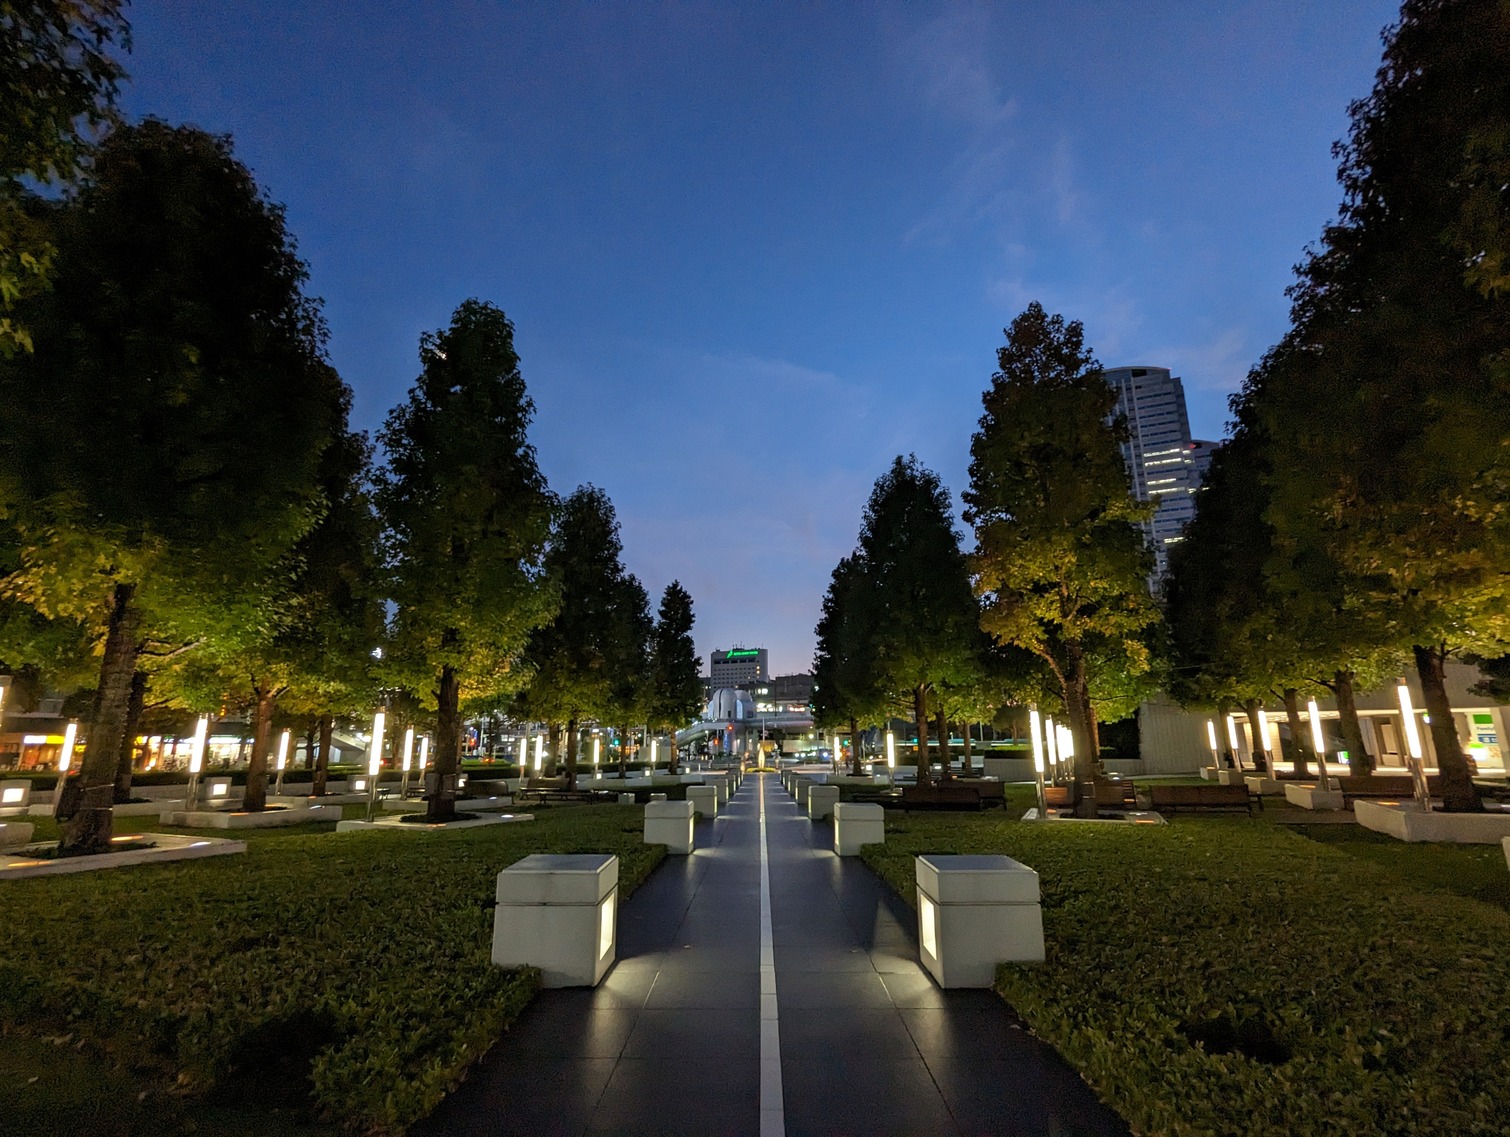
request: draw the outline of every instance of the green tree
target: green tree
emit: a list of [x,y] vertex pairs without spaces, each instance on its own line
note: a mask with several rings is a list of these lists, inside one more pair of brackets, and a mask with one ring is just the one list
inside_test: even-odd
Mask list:
[[861,772],[860,727],[884,716],[885,699],[871,641],[872,628],[867,620],[875,609],[865,602],[866,581],[864,556],[858,551],[837,563],[822,603],[822,613],[815,632],[813,712],[817,727],[833,729],[848,726],[851,739],[851,772],[858,777]]
[[695,719],[704,702],[703,686],[692,631],[695,620],[691,596],[676,580],[663,591],[651,642],[647,704],[651,728],[667,730],[671,739],[670,772],[677,773],[678,753],[676,732]]
[[620,768],[622,773],[635,725],[649,722],[650,663],[654,626],[649,607],[649,597],[641,582],[632,574],[626,573],[615,591],[611,676],[606,722],[621,724]]
[[1047,315],[1036,301],[1014,320],[998,353],[999,369],[983,399],[985,412],[971,443],[970,488],[964,495],[967,521],[974,525],[978,548],[971,562],[985,607],[981,626],[999,641],[1036,653],[1053,673],[1073,736],[1075,776],[1083,811],[1093,812],[1098,735],[1091,697],[1093,668],[1113,655],[1129,675],[1152,667],[1146,636],[1159,617],[1146,586],[1152,562],[1140,525],[1148,509],[1132,499],[1119,447],[1123,427],[1110,421],[1116,396],[1084,343],[1081,323]]
[[18,301],[45,286],[55,251],[45,227],[29,207],[27,183],[41,183],[56,188],[72,185],[81,177],[99,132],[115,121],[114,102],[124,71],[111,49],[129,49],[129,29],[116,0],[0,0],[0,356],[33,349],[28,327],[11,315]]
[[83,766],[84,805],[63,832],[65,853],[106,849],[111,833],[110,796],[135,673],[144,644],[189,645],[260,622],[291,548],[323,512],[316,468],[339,420],[346,389],[326,361],[319,305],[301,292],[306,276],[279,208],[265,199],[225,138],[151,121],[113,133],[99,151],[92,181],[74,201],[51,209],[51,227],[58,254],[53,288],[20,306],[36,350],[0,362],[0,505],[18,538],[20,563],[0,587],[48,617],[78,620],[96,631],[101,670]]
[[1510,454],[1503,442],[1510,434],[1510,302],[1495,264],[1494,217],[1504,217],[1503,182],[1496,208],[1485,213],[1485,171],[1501,159],[1510,129],[1510,9],[1495,0],[1407,0],[1387,38],[1373,93],[1352,105],[1349,137],[1337,147],[1344,198],[1340,214],[1299,269],[1289,342],[1305,365],[1288,368],[1271,382],[1256,408],[1271,436],[1285,446],[1272,481],[1271,519],[1281,544],[1296,553],[1323,547],[1335,558],[1346,595],[1389,630],[1392,644],[1412,652],[1420,676],[1447,809],[1481,809],[1444,688],[1445,660],[1456,651],[1498,654],[1510,640],[1510,583],[1501,569],[1510,559]]
[[[859,597],[880,689],[893,699],[909,698],[918,732],[918,781],[926,785],[931,779],[928,739],[929,696],[936,688],[963,677],[973,665],[979,626],[979,612],[954,524],[949,493],[933,472],[920,465],[915,456],[897,457],[875,484],[865,510],[859,542],[864,584]],[[939,740],[947,760],[947,739]]]
[[384,525],[390,593],[395,605],[388,673],[436,709],[435,788],[428,800],[427,818],[441,822],[456,816],[454,780],[459,767],[461,699],[517,692],[529,679],[521,665],[530,634],[555,614],[555,598],[542,579],[543,559],[550,528],[552,500],[526,435],[532,411],[513,344],[513,326],[500,309],[476,299],[461,303],[448,328],[421,336],[422,372],[405,402],[391,412],[380,437],[387,458],[376,479],[376,503]]

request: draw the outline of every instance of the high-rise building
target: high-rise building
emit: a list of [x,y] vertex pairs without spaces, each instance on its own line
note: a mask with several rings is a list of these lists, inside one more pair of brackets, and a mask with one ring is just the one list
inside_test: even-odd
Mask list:
[[[1135,498],[1158,503],[1153,519],[1144,526],[1155,556],[1155,570],[1150,582],[1158,585],[1168,570],[1168,546],[1180,540],[1184,527],[1194,517],[1196,493],[1210,452],[1192,440],[1181,379],[1162,367],[1119,367],[1105,370],[1105,377],[1118,393],[1117,412],[1125,417],[1130,437],[1121,446]],[[1203,460],[1201,469],[1197,469],[1197,454]]]
[[768,650],[763,648],[749,648],[738,647],[723,651],[713,651],[710,655],[711,686],[715,690],[722,688],[748,688],[751,684],[765,682],[770,679],[769,671]]

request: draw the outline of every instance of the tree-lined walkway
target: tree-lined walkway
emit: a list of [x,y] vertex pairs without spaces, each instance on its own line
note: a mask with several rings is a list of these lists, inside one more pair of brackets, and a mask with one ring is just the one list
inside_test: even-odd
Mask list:
[[[1126,1129],[1052,1050],[1017,1027],[1009,1010],[989,991],[940,991],[917,963],[914,917],[864,865],[832,856],[829,825],[809,823],[773,776],[751,776],[718,820],[698,823],[699,850],[690,858],[671,857],[620,910],[619,961],[599,989],[543,992],[456,1093],[412,1133],[422,1135],[539,1133],[836,1134],[1126,1134]],[[776,998],[761,1004],[762,854],[767,864]],[[779,1038],[780,1063],[761,1063],[763,1030],[768,1048]]]

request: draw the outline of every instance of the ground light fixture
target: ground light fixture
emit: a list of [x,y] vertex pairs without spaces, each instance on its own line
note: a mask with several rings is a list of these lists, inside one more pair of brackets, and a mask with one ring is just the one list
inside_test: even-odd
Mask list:
[[1240,772],[1243,768],[1238,737],[1238,730],[1235,715],[1229,714],[1226,718],[1228,740],[1236,767]]
[[1326,765],[1326,754],[1325,737],[1322,727],[1319,709],[1316,700],[1313,698],[1308,700],[1307,706],[1313,746],[1319,769],[1319,780],[1318,789],[1325,792],[1330,790],[1330,780]]
[[1039,815],[1040,819],[1047,819],[1047,806],[1044,774],[1045,770],[1043,741],[1041,733],[1041,716],[1036,707],[1032,707],[1029,712],[1030,734],[1034,765]]
[[400,770],[401,768],[401,782],[400,797],[407,796],[414,747],[415,735],[413,726],[406,728],[402,746]]
[[376,807],[386,715],[384,711],[377,711],[374,716],[371,741],[369,751],[367,769],[369,781],[368,796],[367,821],[371,823]]
[[1397,684],[1397,695],[1407,747],[1410,766],[1417,800],[1423,810],[1429,812],[1431,808],[1429,786],[1424,771],[1422,742],[1409,688],[1402,677]]
[[70,721],[65,730],[62,747],[58,762],[58,777],[53,802],[53,813],[55,818],[61,806],[77,738],[77,721]]
[[280,735],[275,762],[275,767],[277,775],[274,791],[275,796],[282,796],[284,792],[284,778],[287,765],[291,736],[291,730],[285,729]]
[[197,723],[191,745],[189,761],[189,772],[190,776],[185,805],[186,810],[192,810],[197,802],[198,782],[202,770],[208,732],[208,716],[201,716]]

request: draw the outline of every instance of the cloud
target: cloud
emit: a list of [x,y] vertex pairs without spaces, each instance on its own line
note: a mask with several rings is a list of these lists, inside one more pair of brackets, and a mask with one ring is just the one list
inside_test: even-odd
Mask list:
[[1230,394],[1240,388],[1254,360],[1247,330],[1241,326],[1233,326],[1221,330],[1204,342],[1155,348],[1149,356],[1180,374],[1187,389]]

